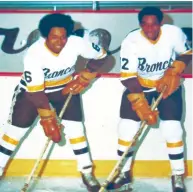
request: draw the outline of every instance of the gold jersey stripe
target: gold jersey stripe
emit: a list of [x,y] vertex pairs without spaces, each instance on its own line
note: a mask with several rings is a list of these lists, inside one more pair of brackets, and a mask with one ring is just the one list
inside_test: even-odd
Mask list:
[[85,142],[86,140],[85,136],[82,136],[82,137],[71,139],[70,138],[70,143],[73,144],[82,143],[80,142]]
[[138,80],[143,87],[152,88],[156,87],[158,80],[154,80],[144,79],[138,76]]
[[121,72],[120,75],[122,78],[126,78],[137,77],[137,78],[139,82],[143,87],[152,88],[156,87],[157,83],[158,80],[153,80],[145,79],[141,77],[138,76],[137,73],[132,72],[134,73],[129,73]]
[[45,87],[49,87],[62,85],[67,83],[72,80],[72,76],[69,76],[64,79],[56,81],[45,81]]
[[30,92],[32,92],[43,91],[45,87],[43,83],[42,85],[31,86],[27,86],[27,90]]
[[12,138],[5,134],[4,134],[2,139],[8,143],[13,144],[11,145],[16,145],[20,142]]
[[176,143],[167,143],[167,147],[170,148],[180,147],[183,146],[183,141],[180,141]]
[[44,90],[46,87],[53,87],[62,85],[66,84],[70,81],[72,80],[72,76],[68,76],[68,77],[62,80],[54,81],[45,81],[45,84],[34,86],[27,86],[28,91],[31,92],[35,92]]
[[137,73],[135,72],[131,73],[121,72],[120,75],[120,77],[124,78],[133,77],[137,77]]

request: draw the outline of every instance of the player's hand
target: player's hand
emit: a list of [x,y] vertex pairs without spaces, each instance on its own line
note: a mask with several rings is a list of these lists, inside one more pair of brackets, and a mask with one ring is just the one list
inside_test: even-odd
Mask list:
[[54,110],[42,109],[38,109],[38,112],[40,116],[40,123],[42,126],[44,130],[45,135],[55,142],[56,143],[60,142],[61,138],[61,133],[60,131],[62,126],[59,124],[57,119],[56,114]]
[[159,112],[157,111],[152,111],[145,97],[144,93],[132,93],[127,95],[128,99],[131,102],[132,108],[136,113],[137,114],[141,121],[146,121],[148,125],[153,125],[157,123],[158,116]]
[[166,70],[163,77],[159,80],[158,81],[156,87],[158,92],[161,92],[165,86],[167,87],[164,93],[163,94],[163,99],[167,98],[169,96],[174,92],[177,90],[180,85],[181,74],[185,68],[185,63],[184,63],[180,61],[174,61],[171,67]]
[[95,72],[91,73],[89,70],[85,69],[86,70],[81,71],[75,79],[70,82],[66,85],[62,91],[62,94],[65,95],[71,93],[74,95],[78,94],[85,90],[93,79],[96,77],[97,73]]

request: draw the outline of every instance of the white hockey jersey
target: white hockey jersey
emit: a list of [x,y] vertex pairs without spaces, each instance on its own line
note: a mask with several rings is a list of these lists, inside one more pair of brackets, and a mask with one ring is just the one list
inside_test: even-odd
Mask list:
[[142,86],[147,87],[153,88],[156,84],[156,80],[160,79],[164,75],[164,71],[171,65],[176,58],[177,55],[186,54],[191,50],[186,43],[186,37],[184,33],[183,33],[181,29],[175,26],[166,24],[162,26],[160,32],[159,36],[156,41],[151,41],[146,38],[141,29],[138,29],[134,31],[129,33],[123,41],[121,45],[120,57],[121,61],[121,80],[123,80],[134,77],[138,77],[139,82]]
[[65,46],[62,50],[58,55],[53,53],[46,47],[45,43],[45,39],[41,38],[36,42],[28,49],[24,58],[24,72],[22,78],[20,82],[20,86],[28,92],[33,92],[44,91],[47,93],[57,91],[62,89],[66,83],[72,80],[72,75],[75,71],[75,64],[78,56],[80,55],[85,58],[92,59],[98,59],[102,58],[106,56],[106,51],[102,48],[80,37],[79,37],[73,35],[69,37],[67,42]]

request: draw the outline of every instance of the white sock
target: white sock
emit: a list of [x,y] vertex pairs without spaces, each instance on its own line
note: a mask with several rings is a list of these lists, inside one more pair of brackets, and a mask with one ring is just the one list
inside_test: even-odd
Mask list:
[[[120,121],[118,127],[118,139],[119,137],[118,144],[118,154],[121,158],[121,156],[128,147],[130,144],[133,138],[139,129],[141,123],[133,120],[127,119],[120,119]],[[130,170],[131,165],[133,156],[134,148],[134,146],[133,145],[130,149],[128,154],[126,158],[125,164],[122,169],[121,172],[125,172]]]

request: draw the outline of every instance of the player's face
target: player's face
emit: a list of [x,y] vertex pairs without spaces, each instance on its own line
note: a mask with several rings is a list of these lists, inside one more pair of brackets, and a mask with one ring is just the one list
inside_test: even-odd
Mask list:
[[65,45],[67,41],[67,37],[66,30],[64,28],[60,27],[53,27],[50,31],[50,32],[47,39],[46,40],[46,44],[49,49],[53,52],[58,54],[62,50]]
[[148,39],[152,40],[156,40],[158,36],[160,31],[161,23],[160,23],[155,15],[147,15],[145,16],[144,16],[140,24],[141,27],[144,33]]

